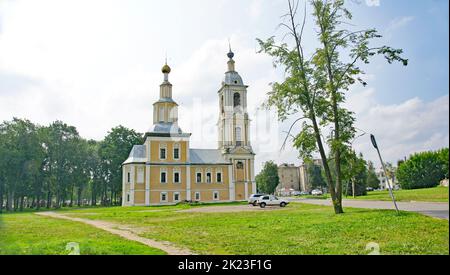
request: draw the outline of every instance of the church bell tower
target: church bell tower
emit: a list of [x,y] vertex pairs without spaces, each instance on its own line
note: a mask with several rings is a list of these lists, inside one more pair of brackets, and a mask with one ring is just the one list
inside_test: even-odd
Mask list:
[[250,194],[256,193],[256,187],[254,171],[254,159],[255,155],[250,142],[250,121],[247,109],[247,88],[238,72],[235,69],[234,54],[230,48],[228,55],[228,69],[225,74],[220,90],[218,92],[219,102],[218,141],[218,147],[221,151],[225,159],[229,160],[232,164],[232,170],[229,171],[232,175],[231,200],[246,200]]

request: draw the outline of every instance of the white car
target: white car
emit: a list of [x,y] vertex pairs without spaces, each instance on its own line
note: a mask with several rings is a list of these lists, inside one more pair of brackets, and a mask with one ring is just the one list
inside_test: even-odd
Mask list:
[[315,196],[319,196],[323,195],[323,192],[321,190],[315,189],[317,190],[312,190],[311,195]]
[[282,199],[280,199],[272,195],[263,195],[265,196],[261,196],[257,201],[257,203],[261,208],[265,208],[267,206],[275,206],[286,207],[289,203],[289,201]]
[[254,206],[257,206],[257,200],[261,197],[265,195],[261,194],[252,194],[248,199],[248,204],[250,204]]

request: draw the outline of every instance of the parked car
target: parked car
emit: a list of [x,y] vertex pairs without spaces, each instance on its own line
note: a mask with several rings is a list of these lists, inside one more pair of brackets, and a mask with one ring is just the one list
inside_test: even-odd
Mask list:
[[257,203],[261,208],[265,208],[267,206],[275,206],[286,207],[289,203],[289,201],[282,199],[277,198],[276,196],[270,195],[263,195],[265,196],[261,196],[257,201]]
[[370,192],[374,191],[374,188],[370,187],[368,187],[367,186],[366,191]]
[[316,190],[312,190],[311,195],[315,196],[319,196],[323,195],[323,192],[321,190],[315,189]]
[[293,196],[301,196],[301,192],[299,191],[295,191],[290,194]]
[[302,191],[301,193],[300,191],[300,196],[305,196],[310,195],[310,193],[306,191]]
[[257,206],[257,201],[261,196],[265,196],[262,194],[252,194],[248,199],[248,204],[250,204],[254,206]]

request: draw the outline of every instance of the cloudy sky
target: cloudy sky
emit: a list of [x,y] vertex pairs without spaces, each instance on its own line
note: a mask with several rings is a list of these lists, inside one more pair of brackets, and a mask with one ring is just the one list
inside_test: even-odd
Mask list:
[[[271,58],[257,52],[256,38],[282,37],[285,30],[276,28],[287,7],[287,0],[170,0],[166,1],[84,0],[51,0],[28,1],[0,0],[0,122],[14,117],[27,118],[39,124],[47,124],[58,119],[75,126],[83,137],[100,140],[114,126],[123,125],[143,133],[150,128],[152,121],[152,105],[159,97],[159,85],[162,81],[161,69],[166,55],[172,68],[170,80],[174,86],[174,98],[180,105],[180,126],[187,132],[192,132],[192,148],[215,148],[217,137],[216,124],[219,110],[217,93],[225,71],[229,38],[235,53],[236,67],[249,87],[249,110],[252,120],[252,141],[257,154],[256,165],[259,171],[262,162],[272,159],[278,162],[300,163],[297,152],[289,146],[283,151],[279,150],[289,122],[277,123],[275,113],[258,110],[269,88],[268,83],[283,79],[283,73],[273,68]],[[449,146],[449,65],[448,61],[449,17],[447,0],[353,0],[348,4],[354,15],[354,24],[360,28],[375,27],[385,36],[378,43],[404,49],[410,66],[388,65],[381,57],[366,67],[368,87],[354,86],[348,95],[347,106],[356,112],[358,129],[377,135],[385,159],[394,162],[414,152]],[[355,141],[355,148],[369,159],[377,160],[367,135]],[[306,45],[312,52],[316,33],[309,15],[307,21]]]

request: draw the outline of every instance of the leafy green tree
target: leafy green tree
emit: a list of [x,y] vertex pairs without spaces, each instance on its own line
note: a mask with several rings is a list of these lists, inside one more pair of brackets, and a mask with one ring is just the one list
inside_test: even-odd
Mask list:
[[308,176],[310,184],[313,189],[322,189],[326,187],[327,185],[322,172],[322,167],[313,163],[311,163],[307,165]]
[[368,168],[367,182],[367,186],[372,188],[374,189],[378,189],[380,186],[380,182],[378,177],[376,173],[375,167],[373,163],[374,162],[369,161],[368,164]]
[[[115,204],[113,203],[120,204],[122,196],[120,195],[122,190],[122,164],[127,158],[133,146],[139,144],[143,144],[143,135],[135,131],[121,126],[112,129],[100,144],[99,153],[102,160],[103,174],[105,181],[102,192],[102,205]],[[111,196],[108,198],[108,193]]]
[[437,150],[438,159],[441,164],[443,179],[449,179],[449,148],[445,148],[438,151]]
[[47,127],[45,145],[47,152],[48,183],[47,186],[47,208],[51,207],[53,195],[55,196],[55,207],[58,208],[65,205],[65,203],[70,194],[71,188],[73,181],[78,145],[80,137],[75,127],[66,124],[60,121],[56,121]]
[[427,152],[417,153],[413,155],[399,167],[398,167],[396,175],[400,185],[404,189],[415,189],[435,187],[435,186],[439,185],[440,181],[448,176],[448,168],[442,168],[448,163],[448,159],[442,159],[442,155],[445,155],[446,149],[448,155],[448,148],[440,151],[434,152],[431,151]]
[[264,168],[262,170],[255,178],[257,186],[258,191],[267,194],[274,194],[276,188],[279,184],[278,167],[273,161],[269,161],[264,164]]
[[[367,85],[360,77],[364,72],[358,67],[361,63],[368,64],[372,56],[383,55],[389,63],[399,61],[407,66],[407,60],[400,57],[402,50],[390,48],[386,46],[370,47],[370,41],[381,37],[375,29],[357,30],[350,30],[351,13],[345,8],[343,0],[330,1],[326,0],[311,0],[315,25],[314,29],[318,31],[318,41],[320,45],[312,55],[307,56],[304,48],[303,39],[304,30],[306,25],[306,3],[304,18],[299,25],[296,21],[298,1],[289,1],[289,12],[285,16],[290,21],[279,25],[286,27],[288,31],[287,35],[293,38],[293,43],[284,42],[280,44],[276,43],[273,36],[266,41],[258,40],[262,51],[274,57],[274,65],[283,67],[286,72],[286,79],[281,83],[274,83],[264,106],[270,108],[277,108],[279,119],[283,121],[292,116],[297,119],[290,128],[287,137],[291,136],[291,132],[295,125],[303,120],[299,133],[295,135],[294,144],[303,159],[311,158],[313,152],[318,152],[323,162],[323,168],[329,191],[332,198],[335,214],[343,213],[342,202],[342,154],[348,150],[355,135],[354,120],[354,114],[342,106],[345,101],[345,92],[349,90],[352,85],[358,82]],[[331,150],[335,165],[334,177],[333,177],[326,149],[325,142]]]

